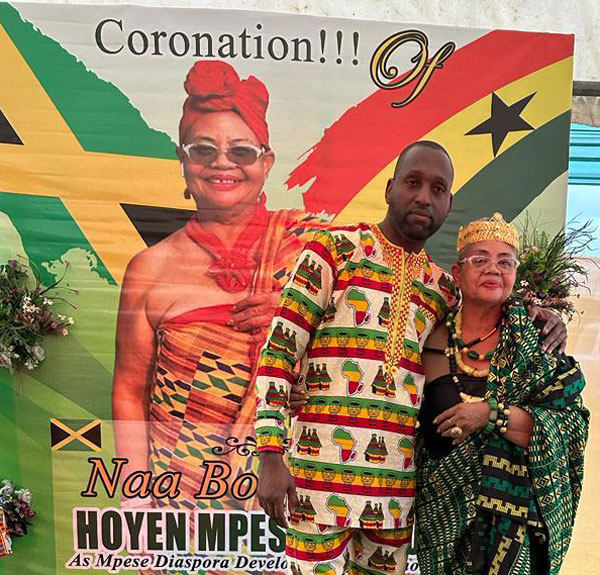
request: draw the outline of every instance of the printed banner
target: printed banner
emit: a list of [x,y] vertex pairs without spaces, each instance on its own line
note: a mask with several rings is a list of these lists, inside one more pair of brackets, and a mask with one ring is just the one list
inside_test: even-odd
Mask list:
[[[215,10],[0,3],[0,264],[15,258],[37,270],[45,287],[60,283],[54,309],[75,319],[64,336],[44,339],[45,359],[32,371],[0,369],[0,474],[28,487],[34,495],[35,525],[24,539],[13,541],[14,554],[0,564],[0,573],[63,574],[79,569],[98,572],[281,573],[287,569],[285,533],[260,509],[256,498],[257,442],[253,429],[255,363],[279,294],[304,243],[319,229],[332,223],[380,222],[386,210],[385,189],[400,151],[417,139],[433,140],[447,148],[455,166],[454,207],[444,227],[426,244],[437,263],[451,265],[459,225],[500,210],[507,220],[543,215],[543,222],[555,230],[564,224],[573,61],[573,36]],[[374,476],[374,489],[398,489],[400,478]],[[312,385],[325,386],[330,375],[317,365]],[[306,519],[315,515],[309,500],[300,511]],[[318,454],[318,440],[304,446]],[[295,345],[282,333],[282,346]],[[196,99],[183,107],[189,93]]]

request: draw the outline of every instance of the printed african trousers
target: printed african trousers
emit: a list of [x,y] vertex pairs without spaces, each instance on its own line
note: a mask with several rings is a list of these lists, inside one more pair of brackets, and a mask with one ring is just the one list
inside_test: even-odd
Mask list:
[[327,526],[305,521],[299,521],[287,530],[287,541],[288,573],[297,575],[405,575],[407,556],[412,530],[411,526],[401,529],[362,529]]

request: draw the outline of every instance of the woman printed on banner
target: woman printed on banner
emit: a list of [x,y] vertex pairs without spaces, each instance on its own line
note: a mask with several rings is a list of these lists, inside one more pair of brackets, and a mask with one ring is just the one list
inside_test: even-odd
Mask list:
[[[185,196],[196,204],[195,216],[180,230],[136,255],[128,266],[123,283],[118,322],[113,397],[113,407],[118,455],[129,459],[126,471],[145,470],[182,472],[180,499],[167,504],[193,508],[203,470],[203,459],[219,459],[218,453],[231,452],[223,461],[236,462],[229,481],[250,468],[254,458],[243,449],[231,450],[238,440],[241,445],[250,433],[256,406],[253,378],[255,361],[274,312],[278,298],[299,252],[320,221],[297,210],[267,211],[264,185],[276,157],[269,145],[269,132],[266,117],[269,95],[263,82],[252,76],[242,81],[232,66],[220,61],[198,61],[190,70],[184,85],[187,94],[180,123],[178,155],[186,185]],[[225,497],[219,502],[235,507],[239,503]]]

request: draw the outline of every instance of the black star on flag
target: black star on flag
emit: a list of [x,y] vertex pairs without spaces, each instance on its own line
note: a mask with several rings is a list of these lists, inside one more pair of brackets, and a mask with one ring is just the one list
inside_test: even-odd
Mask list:
[[492,138],[493,155],[496,156],[505,139],[509,132],[519,131],[534,130],[533,126],[520,117],[520,115],[531,99],[535,96],[535,92],[509,106],[496,94],[492,92],[492,98],[491,117],[486,120],[465,134],[466,135],[491,134]]
[[22,145],[23,143],[10,123],[6,117],[0,109],[0,144],[11,144]]

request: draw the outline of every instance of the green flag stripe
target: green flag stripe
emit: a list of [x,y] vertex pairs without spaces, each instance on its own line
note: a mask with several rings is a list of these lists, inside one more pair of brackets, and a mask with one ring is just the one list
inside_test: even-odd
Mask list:
[[490,216],[495,211],[502,212],[507,221],[511,221],[551,183],[568,168],[568,155],[571,111],[567,111],[534,131],[499,156],[464,185],[455,196],[453,208],[442,230],[427,242],[428,251],[432,254],[438,264],[448,267],[455,261],[455,250],[458,228],[469,220]]
[[[111,406],[112,374],[101,365],[74,337],[64,342],[69,345],[62,354],[57,348],[60,341],[54,347],[55,355],[51,355],[52,349],[48,349],[49,356],[46,360],[44,367],[32,372],[33,377],[48,388],[53,390],[95,418],[111,420]],[[66,413],[71,417],[79,417],[70,409],[62,412],[53,410],[53,414]],[[64,365],[68,365],[68,369],[64,369]],[[61,364],[63,369],[58,369]]]
[[73,248],[80,248],[93,253],[97,259],[96,273],[111,284],[116,285],[115,281],[64,205],[60,198],[49,196],[40,196],[25,194],[18,194],[0,191],[0,203],[2,212],[7,214],[20,235],[23,245],[30,259],[37,268],[45,285],[51,285],[57,279],[41,264],[60,259],[69,250]]
[[7,3],[0,3],[0,22],[65,120],[84,149],[88,151],[172,159],[176,158],[175,145],[167,134],[149,127],[137,109],[131,105],[126,96],[112,84],[99,78],[55,41],[36,30],[30,23],[23,20],[18,11]]
[[[26,392],[27,378],[18,382],[3,369],[0,378],[0,399],[3,415],[12,420],[12,424],[0,426],[0,439],[8,439],[8,449],[1,449],[0,461],[3,465],[7,454],[9,458],[9,466],[0,468],[0,478],[8,477],[16,481],[19,487],[29,488],[33,496],[32,506],[38,514],[28,535],[15,541],[15,553],[10,557],[10,561],[0,561],[0,575],[31,572],[31,565],[53,565],[55,561],[55,549],[54,530],[52,520],[54,516],[52,468],[52,461],[48,454],[50,438],[49,433],[49,413],[28,399],[24,393],[17,393],[14,386],[22,384]],[[8,452],[13,452],[14,460]]]
[[20,472],[18,464],[18,453],[16,449],[16,436],[17,432],[16,428],[14,376],[13,378],[6,369],[0,369],[0,404],[2,407],[1,411],[0,430],[0,443],[6,448],[0,449],[0,480],[6,477],[11,477],[16,481],[20,482]]

